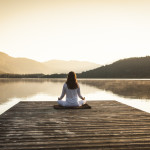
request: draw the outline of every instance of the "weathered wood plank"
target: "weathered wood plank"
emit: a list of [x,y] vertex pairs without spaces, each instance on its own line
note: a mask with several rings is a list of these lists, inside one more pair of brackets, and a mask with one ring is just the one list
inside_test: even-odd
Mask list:
[[56,102],[42,102],[21,102],[16,105],[4,113],[0,117],[0,150],[38,150],[61,149],[126,149],[150,149],[150,114],[128,106],[115,101],[92,101],[88,103],[92,106],[92,109],[67,109],[57,110],[52,107]]

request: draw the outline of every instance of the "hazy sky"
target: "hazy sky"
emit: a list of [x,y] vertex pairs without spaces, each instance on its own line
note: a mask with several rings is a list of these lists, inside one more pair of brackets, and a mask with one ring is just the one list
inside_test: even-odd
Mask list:
[[73,60],[90,61],[102,64],[106,64],[122,58],[142,56],[150,55],[150,0],[0,0],[0,51],[4,52],[14,57],[25,57],[40,61],[46,61],[52,59]]

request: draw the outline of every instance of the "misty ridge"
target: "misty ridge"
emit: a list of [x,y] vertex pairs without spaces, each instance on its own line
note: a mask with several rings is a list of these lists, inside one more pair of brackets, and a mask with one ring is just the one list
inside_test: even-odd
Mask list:
[[100,65],[95,63],[83,61],[70,61],[56,60],[52,60],[45,62],[39,62],[31,59],[23,58],[15,58],[8,55],[2,52],[0,52],[0,74],[5,74],[3,73],[12,74],[46,74],[63,73],[67,73],[71,70],[73,70],[78,73],[99,67]]

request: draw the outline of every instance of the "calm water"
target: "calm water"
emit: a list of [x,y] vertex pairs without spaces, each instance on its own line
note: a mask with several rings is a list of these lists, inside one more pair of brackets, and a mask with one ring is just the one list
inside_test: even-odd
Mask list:
[[[83,79],[78,81],[80,85],[82,95],[86,97],[87,101],[98,100],[115,100],[131,106],[145,111],[150,113],[150,80],[123,80],[115,79],[117,80],[111,79]],[[1,114],[8,109],[20,101],[57,101],[57,98],[60,96],[63,84],[65,81],[65,79],[0,79],[0,114]]]

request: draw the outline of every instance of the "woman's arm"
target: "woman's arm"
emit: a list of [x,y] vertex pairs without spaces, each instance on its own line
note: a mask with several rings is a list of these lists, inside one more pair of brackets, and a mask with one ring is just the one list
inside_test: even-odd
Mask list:
[[57,99],[59,100],[63,99],[64,95],[65,97],[66,92],[65,87],[65,83],[63,86],[62,93],[60,97]]
[[80,87],[78,87],[77,92],[78,96],[83,100],[85,100],[85,97],[82,96],[80,91]]

